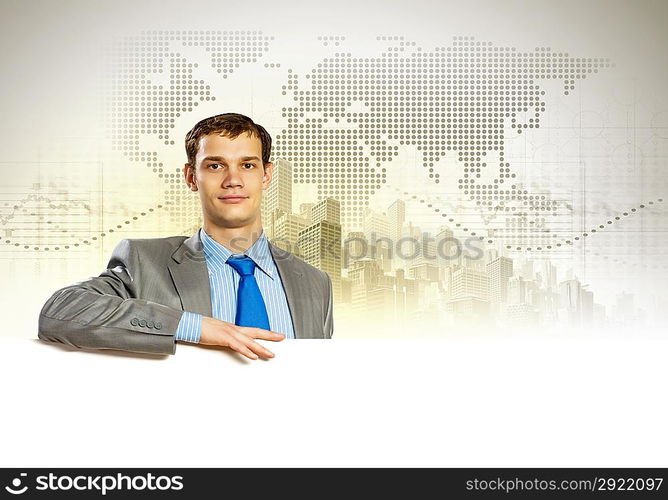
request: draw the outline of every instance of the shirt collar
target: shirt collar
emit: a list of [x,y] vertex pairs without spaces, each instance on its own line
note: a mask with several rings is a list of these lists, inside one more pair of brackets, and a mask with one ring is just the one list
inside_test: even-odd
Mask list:
[[269,250],[267,239],[263,229],[260,236],[246,252],[242,254],[236,254],[221,244],[216,241],[202,228],[200,228],[200,238],[202,242],[203,249],[208,266],[214,271],[219,271],[229,264],[225,264],[230,255],[245,255],[251,258],[258,267],[273,280],[273,260]]

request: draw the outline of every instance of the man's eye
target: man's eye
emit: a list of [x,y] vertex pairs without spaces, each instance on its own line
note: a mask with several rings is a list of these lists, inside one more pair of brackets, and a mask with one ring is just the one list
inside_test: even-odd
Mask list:
[[250,165],[252,167],[256,166],[252,163],[247,163],[243,165],[245,166]]
[[215,166],[220,166],[220,164],[211,164],[210,163],[209,168],[211,168]]

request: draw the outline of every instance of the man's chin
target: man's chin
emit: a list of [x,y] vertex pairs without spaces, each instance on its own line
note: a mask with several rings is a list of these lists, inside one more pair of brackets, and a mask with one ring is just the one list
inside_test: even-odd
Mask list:
[[241,217],[236,218],[232,217],[227,217],[223,218],[219,217],[212,217],[211,222],[215,225],[221,228],[229,228],[229,229],[246,227],[252,224],[254,220],[250,219]]

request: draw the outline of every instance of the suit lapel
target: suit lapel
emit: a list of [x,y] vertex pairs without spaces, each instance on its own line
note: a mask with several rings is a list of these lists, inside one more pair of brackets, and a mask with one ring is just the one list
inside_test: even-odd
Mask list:
[[172,260],[167,264],[184,311],[199,313],[205,316],[212,317],[211,291],[206,261],[202,247],[199,230],[194,235],[186,239],[172,255]]
[[306,292],[302,289],[302,274],[294,268],[294,255],[274,245],[268,239],[268,245],[283,285],[293,324],[295,338],[305,338],[307,330],[305,324],[305,316],[307,312],[298,299]]

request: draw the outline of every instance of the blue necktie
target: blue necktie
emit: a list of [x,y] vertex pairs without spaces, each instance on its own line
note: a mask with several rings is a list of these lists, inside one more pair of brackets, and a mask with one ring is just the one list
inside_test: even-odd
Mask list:
[[240,280],[237,293],[237,304],[235,324],[241,326],[256,327],[268,330],[270,329],[269,321],[266,306],[254,275],[254,271],[256,266],[255,262],[248,256],[237,258],[230,256],[226,262],[236,270],[240,275]]

